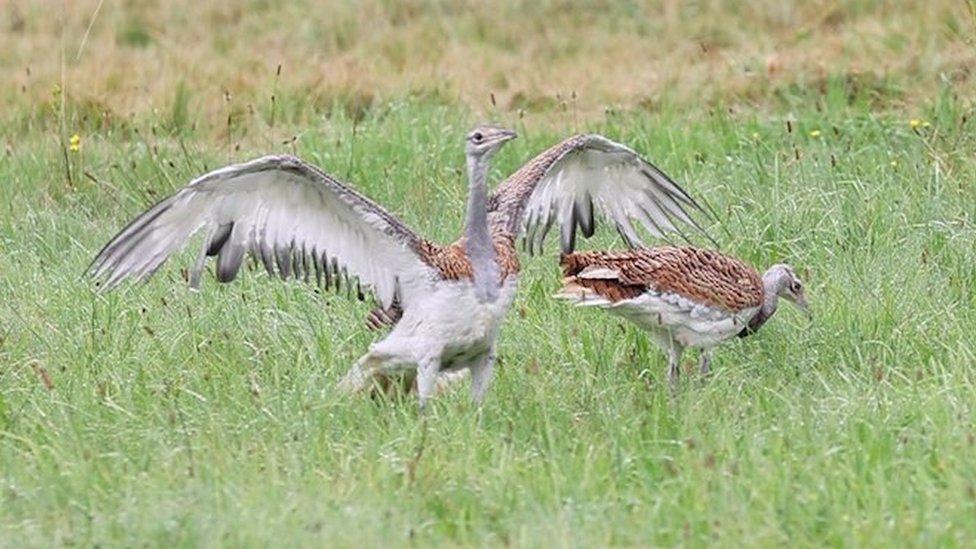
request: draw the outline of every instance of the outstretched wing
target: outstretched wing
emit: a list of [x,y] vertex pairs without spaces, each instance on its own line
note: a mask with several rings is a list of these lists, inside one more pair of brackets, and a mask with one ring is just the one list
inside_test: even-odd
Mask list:
[[216,276],[223,283],[235,279],[247,251],[260,260],[271,275],[276,271],[282,277],[308,278],[313,271],[320,284],[324,277],[326,285],[343,277],[356,277],[372,289],[381,303],[389,307],[396,297],[406,306],[439,277],[423,255],[431,246],[380,206],[312,165],[292,156],[267,156],[243,164],[233,165],[205,174],[143,213],[118,234],[98,254],[89,269],[91,275],[102,280],[102,291],[110,290],[129,277],[145,281],[198,230],[205,230],[204,244],[190,274],[190,285],[197,288],[206,257],[216,255]]
[[693,198],[663,172],[629,148],[599,135],[576,135],[541,153],[503,182],[489,200],[490,219],[494,228],[500,228],[512,234],[523,235],[530,253],[541,250],[545,237],[555,223],[559,227],[563,254],[574,250],[577,227],[587,238],[594,232],[594,210],[603,215],[632,247],[640,245],[641,240],[632,223],[636,221],[654,236],[663,237],[669,232],[682,233],[680,226],[687,225],[707,235],[692,214],[708,214]]

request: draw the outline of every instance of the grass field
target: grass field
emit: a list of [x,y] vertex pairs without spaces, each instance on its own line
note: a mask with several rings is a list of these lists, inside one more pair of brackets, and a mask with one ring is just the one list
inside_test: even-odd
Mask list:
[[[591,42],[561,61],[578,69],[549,89],[524,73],[552,51],[514,46],[498,70],[513,74],[494,108],[483,101],[493,87],[476,87],[448,62],[443,94],[420,90],[406,77],[421,74],[410,56],[388,77],[374,53],[441,33],[418,2],[410,12],[381,2],[369,8],[388,16],[369,40],[321,23],[331,47],[309,64],[327,73],[336,57],[364,61],[320,103],[304,95],[296,64],[287,64],[275,83],[276,51],[305,51],[307,36],[279,32],[303,14],[298,7],[275,14],[276,28],[239,47],[221,43],[250,30],[268,9],[262,1],[216,27],[209,11],[194,18],[191,4],[105,3],[78,61],[74,58],[97,2],[72,4],[63,34],[43,10],[59,3],[7,5],[2,70],[6,74],[0,224],[0,546],[267,545],[753,545],[972,546],[976,541],[976,137],[967,59],[972,59],[972,17],[966,6],[934,1],[893,12],[876,2],[787,7],[756,23],[757,40],[732,24],[720,59],[685,60],[688,75],[652,55],[648,71],[677,74],[676,78],[618,87],[598,62],[617,40],[641,29],[614,10],[589,28]],[[520,293],[500,342],[500,364],[486,404],[476,411],[462,389],[437,399],[425,421],[410,398],[379,403],[340,395],[335,383],[375,337],[362,327],[369,304],[250,272],[229,286],[206,277],[202,293],[189,293],[180,274],[192,253],[171,262],[149,283],[98,297],[82,274],[94,254],[131,216],[207,169],[272,151],[294,152],[364,190],[421,232],[445,243],[459,234],[465,195],[461,139],[470,124],[486,118],[517,127],[521,136],[497,156],[494,181],[573,130],[598,131],[633,146],[716,208],[722,224],[710,227],[723,249],[762,267],[785,259],[799,268],[814,310],[813,323],[786,307],[757,335],[719,348],[713,378],[702,384],[687,375],[676,399],[667,396],[663,356],[634,327],[593,311],[576,311],[547,298],[559,285],[553,245],[543,257],[525,257]],[[485,48],[484,39],[542,25],[550,12],[452,11],[442,2],[439,24],[455,29],[492,23],[473,44],[448,33],[445,52]],[[679,30],[718,28],[723,13],[746,20],[772,5],[760,1],[740,13],[721,3],[701,2],[713,19],[680,10],[665,19],[669,44],[680,43]],[[811,44],[834,44],[758,81],[734,77],[742,59],[765,60],[769,49],[796,56]],[[212,26],[213,40],[192,56],[183,84],[174,75],[179,40]],[[103,55],[126,64],[159,60],[159,76],[141,64],[130,76],[85,57]],[[790,42],[788,29],[817,10],[830,16],[795,30],[808,33]],[[882,45],[851,62],[868,28]],[[623,246],[604,226],[588,248]],[[262,45],[262,73],[243,62]],[[235,85],[243,91],[226,100],[208,93]],[[32,65],[32,85],[21,88],[25,63]],[[678,4],[665,2],[645,8],[665,12]],[[580,82],[579,107],[568,98]],[[338,14],[361,13],[337,2]]]

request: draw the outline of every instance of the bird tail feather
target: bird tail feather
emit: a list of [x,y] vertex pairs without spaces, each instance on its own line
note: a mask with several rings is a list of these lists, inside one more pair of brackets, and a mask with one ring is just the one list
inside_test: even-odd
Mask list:
[[606,305],[610,302],[592,289],[578,283],[577,278],[572,276],[563,279],[563,285],[557,293],[553,295],[553,298],[568,301],[577,306],[593,306]]

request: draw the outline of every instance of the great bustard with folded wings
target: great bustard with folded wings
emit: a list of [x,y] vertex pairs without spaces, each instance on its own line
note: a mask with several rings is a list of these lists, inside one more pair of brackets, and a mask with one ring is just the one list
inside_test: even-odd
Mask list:
[[198,286],[207,256],[216,256],[216,278],[223,283],[234,279],[247,252],[261,260],[269,274],[322,281],[356,278],[374,293],[381,309],[370,316],[375,323],[393,324],[393,330],[360,358],[342,382],[348,390],[371,388],[373,380],[400,371],[415,371],[421,408],[435,389],[438,373],[470,369],[472,398],[480,403],[492,376],[496,336],[515,294],[519,268],[515,240],[523,234],[531,251],[540,248],[551,225],[558,223],[563,253],[573,251],[577,227],[588,237],[594,230],[594,210],[607,217],[632,245],[641,241],[631,222],[635,221],[658,237],[682,224],[699,227],[688,211],[704,211],[684,190],[631,149],[598,135],[576,135],[541,153],[502,183],[493,195],[486,194],[489,160],[516,133],[494,126],[478,126],[466,136],[469,194],[464,235],[446,247],[426,240],[374,202],[315,167],[291,156],[270,156],[208,172],[141,214],[103,248],[91,265],[90,274],[102,281],[102,290],[110,290],[127,278],[146,280],[197,231],[205,230],[206,240],[190,273],[191,286]]
[[703,375],[709,374],[713,348],[737,335],[743,337],[753,334],[776,312],[780,297],[793,303],[809,314],[803,283],[788,264],[775,264],[761,275],[756,269],[739,259],[716,251],[691,247],[661,246],[618,251],[592,251],[563,254],[560,262],[564,275],[563,288],[554,296],[579,306],[596,307],[630,320],[648,332],[668,356],[668,379],[673,390],[677,388],[682,353],[686,347],[701,348],[700,370]]

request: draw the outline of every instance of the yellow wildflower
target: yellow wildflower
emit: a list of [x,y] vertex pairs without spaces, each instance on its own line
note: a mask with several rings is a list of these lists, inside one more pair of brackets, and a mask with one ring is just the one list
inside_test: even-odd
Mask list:
[[896,160],[892,160],[890,163],[891,166],[893,167],[897,167],[897,162]]
[[813,130],[809,132],[809,135],[814,138],[818,138],[821,134],[821,131],[819,130]]
[[77,134],[75,134],[70,137],[69,143],[69,147],[72,152],[77,152],[80,150],[81,140],[80,136]]
[[753,134],[752,132],[752,139],[756,140],[760,139],[758,138],[760,137],[758,132],[754,132]]
[[920,127],[925,128],[929,127],[930,123],[922,119],[917,118],[913,118],[909,120],[909,124],[912,129],[916,129]]

